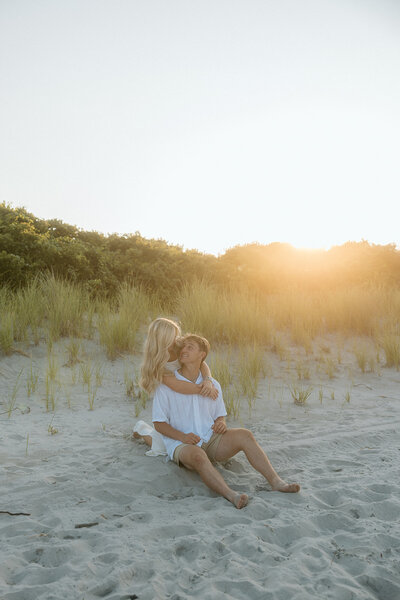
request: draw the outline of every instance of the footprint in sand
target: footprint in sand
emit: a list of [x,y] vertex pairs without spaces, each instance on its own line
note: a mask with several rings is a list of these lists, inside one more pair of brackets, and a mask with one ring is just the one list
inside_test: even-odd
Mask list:
[[198,533],[195,528],[189,526],[183,525],[173,525],[169,526],[160,527],[154,530],[150,530],[148,535],[149,539],[159,540],[165,538],[173,539],[179,537],[189,536],[194,535]]
[[180,542],[174,547],[174,552],[177,557],[182,557],[189,562],[192,562],[197,559],[199,553],[206,554],[207,552],[207,545],[198,541],[198,539],[192,538]]
[[152,521],[154,517],[151,513],[146,513],[140,512],[142,513],[133,513],[129,515],[129,516],[132,521],[144,523],[148,523]]

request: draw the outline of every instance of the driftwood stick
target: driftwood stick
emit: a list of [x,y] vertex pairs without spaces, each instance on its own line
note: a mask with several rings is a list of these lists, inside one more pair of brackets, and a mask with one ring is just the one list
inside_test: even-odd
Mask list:
[[98,522],[92,522],[90,523],[85,523],[77,524],[76,523],[75,528],[87,528],[95,526],[99,524]]
[[5,510],[0,510],[0,514],[8,514],[12,516],[19,516],[21,515],[26,516],[30,516],[31,514],[32,513],[18,512],[12,512]]

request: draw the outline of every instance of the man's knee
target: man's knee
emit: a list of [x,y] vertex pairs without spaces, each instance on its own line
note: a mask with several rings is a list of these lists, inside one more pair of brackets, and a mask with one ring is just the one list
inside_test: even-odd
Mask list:
[[239,429],[241,439],[244,441],[255,441],[255,438],[253,434],[250,430],[244,428],[240,428],[242,429]]
[[202,468],[209,460],[205,451],[201,448],[197,446],[194,446],[188,449],[183,457],[183,462],[187,462],[193,469],[197,470]]
[[192,460],[195,468],[200,468],[206,464],[209,460],[206,453],[202,448],[198,447],[197,446],[195,451],[194,451]]

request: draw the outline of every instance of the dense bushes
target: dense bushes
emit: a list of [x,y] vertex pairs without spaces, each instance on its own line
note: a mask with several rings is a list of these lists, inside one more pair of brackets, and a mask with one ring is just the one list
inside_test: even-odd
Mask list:
[[93,296],[114,296],[123,281],[138,285],[145,291],[167,301],[175,299],[184,286],[199,280],[214,285],[216,289],[226,292],[237,290],[271,294],[289,290],[308,292],[344,289],[354,286],[400,286],[400,253],[393,244],[382,246],[365,242],[351,242],[327,250],[297,250],[288,244],[272,243],[268,245],[252,244],[234,247],[218,258],[195,250],[185,251],[179,246],[170,245],[162,240],[147,240],[139,234],[106,236],[96,232],[87,232],[57,220],[40,220],[22,208],[13,208],[3,203],[0,207],[0,284],[15,289],[29,282],[39,273],[48,272],[73,282],[82,283]]

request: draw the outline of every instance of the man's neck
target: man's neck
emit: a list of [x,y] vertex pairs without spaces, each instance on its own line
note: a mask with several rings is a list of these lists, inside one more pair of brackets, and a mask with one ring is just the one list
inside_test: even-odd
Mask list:
[[179,371],[183,377],[184,377],[195,383],[199,375],[200,370],[200,366],[197,364],[183,364]]

